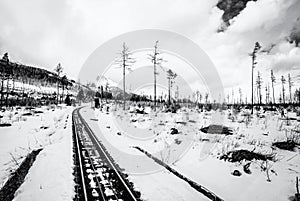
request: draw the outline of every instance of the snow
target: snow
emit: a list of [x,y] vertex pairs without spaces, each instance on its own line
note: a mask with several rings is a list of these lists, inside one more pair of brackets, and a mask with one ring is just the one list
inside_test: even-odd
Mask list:
[[[95,116],[86,114],[91,112],[88,107],[83,110],[86,119],[95,118],[99,120],[88,122],[96,132],[99,139],[103,143],[120,166],[130,173],[130,178],[140,191],[146,200],[157,200],[163,198],[167,200],[195,200],[195,197],[188,197],[194,193],[198,193],[167,171],[151,161],[144,159],[145,155],[132,147],[138,146],[151,153],[190,179],[207,188],[225,200],[286,200],[295,194],[295,178],[300,174],[300,160],[299,147],[294,151],[287,151],[272,147],[273,142],[285,140],[293,134],[293,130],[299,128],[299,121],[293,120],[288,122],[280,117],[278,112],[260,112],[254,115],[250,122],[247,122],[247,110],[237,114],[230,110],[221,112],[200,112],[184,108],[175,114],[161,112],[145,114],[130,113],[136,109],[132,107],[129,113],[122,110],[110,103],[110,113],[98,111],[93,112]],[[266,172],[261,169],[265,162],[253,160],[250,166],[251,174],[246,174],[243,170],[243,166],[248,162],[232,163],[223,161],[218,158],[230,150],[246,149],[265,154],[275,153],[276,162],[269,161],[271,182],[267,181]],[[205,134],[198,129],[216,123],[230,127],[233,131],[233,135]],[[173,142],[177,139],[186,144],[188,150],[179,150],[183,154],[170,159],[159,152],[167,150],[173,152],[176,147]],[[179,134],[171,135],[169,130],[173,127],[179,129]],[[239,170],[242,174],[239,178],[231,174],[235,170]],[[292,111],[286,115],[300,119]],[[176,193],[170,185],[176,189]]]
[[[79,111],[118,165],[129,175],[128,179],[134,183],[134,187],[141,193],[141,198],[145,200],[207,200],[209,199],[194,189],[187,183],[174,175],[133,147],[140,147],[169,165],[181,174],[203,186],[225,200],[236,200],[241,201],[254,200],[258,201],[269,200],[287,200],[295,194],[295,179],[300,173],[300,159],[299,146],[293,152],[272,147],[273,142],[285,140],[299,134],[299,118],[294,112],[287,112],[286,116],[296,119],[287,121],[278,112],[265,112],[261,111],[253,115],[252,119],[248,122],[249,111],[245,110],[239,113],[232,110],[217,112],[200,112],[195,109],[182,108],[177,113],[153,112],[149,106],[145,108],[146,114],[139,114],[135,113],[136,106],[125,112],[120,107],[111,103],[104,105],[104,111],[94,110],[87,106]],[[1,122],[13,123],[11,127],[0,127],[0,184],[3,185],[13,170],[18,168],[14,161],[15,159],[19,164],[32,149],[43,148],[26,177],[25,181],[17,191],[14,200],[72,200],[74,193],[72,146],[72,140],[71,117],[72,107],[60,106],[59,108],[53,107],[45,107],[33,109],[44,112],[28,116],[22,115],[32,111],[24,108],[1,112],[2,117]],[[233,163],[219,159],[221,155],[230,151],[244,149],[265,154],[275,154],[276,161],[268,161],[270,180],[268,182],[266,172],[261,169],[265,162],[253,160],[250,165],[251,174],[246,174],[242,167],[250,161],[244,161]],[[232,129],[234,135],[207,134],[200,131],[200,129],[213,123],[224,125]],[[235,170],[239,170],[242,174],[238,177],[231,174]],[[172,128],[177,128],[178,134],[171,134]],[[107,194],[111,193],[109,188],[106,188]],[[109,105],[109,112],[105,109]]]
[[[113,122],[114,120],[112,113],[108,114],[105,112],[94,111],[100,121],[94,121],[95,118],[93,109],[87,108],[83,108],[80,112],[99,139],[104,145],[118,165],[129,175],[129,179],[133,182],[135,187],[142,193],[142,199],[147,200],[210,200],[192,188],[186,182],[179,179],[168,171],[158,171],[163,169],[151,159],[150,159],[135,149],[130,146],[137,145],[146,146],[148,142],[144,141],[140,141],[131,137],[126,137],[122,130],[121,136],[116,134],[119,130]],[[158,151],[158,150],[162,148],[152,141],[154,143],[147,145]],[[163,136],[162,138],[168,138],[165,130]],[[174,120],[175,116],[179,118],[176,114],[172,119]],[[163,140],[161,140],[161,145],[163,144]],[[137,172],[133,172],[134,169]]]
[[[43,149],[37,157],[25,178],[24,182],[16,192],[14,200],[28,200],[32,201],[37,200],[71,200],[74,194],[73,170],[72,147],[71,113],[74,108],[70,107],[60,106],[59,108],[51,107],[43,107],[36,110],[44,112],[30,116],[24,116],[18,115],[31,112],[22,107],[18,112],[19,114],[13,115],[11,127],[0,128],[0,182],[3,186],[9,175],[9,173],[17,168],[16,164],[12,162],[12,155],[16,158],[19,164],[31,150],[42,147]],[[21,121],[14,122],[18,116],[21,116]],[[14,108],[13,114],[16,112]],[[6,114],[5,119],[8,119]]]

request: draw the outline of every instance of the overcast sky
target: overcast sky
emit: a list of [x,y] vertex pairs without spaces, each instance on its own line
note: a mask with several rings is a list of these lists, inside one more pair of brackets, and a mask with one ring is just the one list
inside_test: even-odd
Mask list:
[[[153,0],[149,1],[137,0],[91,0],[87,1],[79,0],[28,0],[24,1],[10,0],[0,0],[0,55],[8,51],[11,59],[25,64],[53,69],[60,62],[69,76],[76,79],[78,72],[89,55],[100,45],[111,38],[130,31],[151,28],[174,31],[187,37],[196,42],[209,56],[215,65],[222,79],[227,94],[233,89],[237,93],[240,86],[244,92],[244,96],[250,97],[249,92],[251,80],[251,60],[248,54],[252,51],[256,41],[260,42],[264,49],[268,49],[271,45],[276,44],[269,53],[259,53],[258,58],[258,64],[255,74],[260,70],[264,79],[263,87],[269,82],[270,69],[273,69],[277,78],[291,74],[295,83],[299,88],[300,49],[286,40],[294,28],[299,30],[300,24],[300,0],[260,0],[248,3],[246,8],[236,17],[232,19],[231,24],[225,32],[217,32],[222,22],[221,17],[223,12],[216,7],[217,0]],[[281,85],[277,85],[278,90]]]

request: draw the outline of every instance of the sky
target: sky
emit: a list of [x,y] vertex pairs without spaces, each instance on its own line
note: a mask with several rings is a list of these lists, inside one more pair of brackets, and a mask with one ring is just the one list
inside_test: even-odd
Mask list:
[[260,42],[262,49],[269,51],[259,52],[257,56],[257,65],[254,72],[255,76],[259,70],[263,79],[263,86],[270,84],[270,72],[272,68],[277,79],[276,86],[276,94],[279,94],[281,87],[279,78],[283,75],[287,80],[287,74],[290,73],[295,87],[299,88],[300,62],[300,48],[289,42],[288,39],[292,31],[300,32],[300,0],[259,0],[255,2],[249,2],[244,10],[236,17],[231,20],[231,25],[223,32],[216,31],[222,26],[222,16],[223,12],[216,7],[217,0],[153,0],[149,1],[143,0],[92,0],[88,1],[78,0],[29,0],[25,1],[9,0],[0,0],[0,55],[9,52],[10,59],[21,63],[53,70],[59,62],[63,65],[64,71],[69,77],[76,79],[82,66],[92,52],[103,43],[112,38],[127,32],[143,29],[160,29],[172,31],[185,36],[199,45],[208,55],[216,67],[223,83],[225,94],[238,94],[238,88],[242,89],[243,98],[250,97],[251,79],[251,59],[248,54],[252,52],[256,41]]

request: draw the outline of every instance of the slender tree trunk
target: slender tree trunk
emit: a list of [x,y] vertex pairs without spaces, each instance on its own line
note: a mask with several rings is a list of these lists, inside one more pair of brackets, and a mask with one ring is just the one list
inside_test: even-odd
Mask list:
[[9,89],[9,79],[7,79],[6,92],[6,97],[5,104],[7,108],[8,106],[8,99],[9,91],[8,93]]
[[62,84],[62,95],[61,102],[65,101],[64,100],[64,84]]
[[285,94],[284,83],[282,83],[282,94],[283,104],[285,104]]
[[59,83],[57,81],[57,106],[59,103]]
[[156,63],[154,60],[154,111],[156,111]]
[[168,104],[170,107],[171,103],[171,80],[169,77],[168,82]]
[[273,100],[273,104],[276,104],[275,100],[274,87],[274,83],[272,81],[272,88]]
[[0,106],[2,107],[3,106],[4,92],[4,78],[2,78],[1,83],[1,95]]
[[253,78],[254,74],[253,76],[254,70],[254,57],[252,57],[252,93],[251,106],[252,104],[251,110],[251,114],[253,114],[254,100],[253,85]]
[[125,60],[125,54],[123,57],[123,110],[125,110],[125,69],[126,65]]

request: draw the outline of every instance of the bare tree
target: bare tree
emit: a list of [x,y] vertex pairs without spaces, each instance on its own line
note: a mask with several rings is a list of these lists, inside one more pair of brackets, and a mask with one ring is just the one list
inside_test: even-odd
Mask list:
[[64,100],[65,89],[68,89],[69,82],[67,76],[65,75],[63,75],[61,79],[62,91],[62,100]]
[[279,103],[282,103],[282,94],[280,92],[279,99]]
[[202,94],[200,92],[199,98],[199,102],[201,105],[202,98]]
[[228,93],[227,98],[227,104],[229,104],[229,100],[230,96]]
[[252,100],[251,98],[252,104],[252,109],[251,113],[253,114],[253,104],[254,100],[253,85],[253,73],[256,63],[257,65],[256,59],[256,55],[259,49],[261,49],[261,45],[257,42],[256,41],[255,46],[252,53],[250,55],[252,58]]
[[126,96],[125,98],[126,93],[125,88],[126,90],[125,81],[125,74],[126,70],[131,70],[130,66],[131,66],[135,63],[135,59],[132,56],[132,54],[125,42],[124,41],[121,52],[118,54],[121,55],[117,58],[116,62],[121,65],[120,66],[123,70],[123,110],[125,110],[125,106]]
[[261,104],[262,104],[261,88],[262,84],[262,79],[259,71],[258,70],[257,80],[256,81],[258,92],[258,103]]
[[294,98],[297,103],[300,104],[300,88],[299,90],[297,89],[296,89],[294,94]]
[[106,77],[105,90],[105,99],[107,104],[107,98],[109,90],[109,86],[110,88],[108,80]]
[[162,57],[160,57],[161,53],[162,52],[158,51],[158,42],[160,41],[156,41],[155,44],[154,49],[152,54],[149,54],[149,58],[153,64],[154,74],[154,111],[156,111],[156,77],[158,73],[157,70],[157,66],[160,66],[161,68],[161,63],[164,61]]
[[274,84],[276,81],[276,79],[273,73],[273,70],[271,70],[271,76],[272,90],[273,100],[273,104],[275,104],[275,97],[274,88]]
[[178,100],[179,98],[179,86],[177,84],[176,88],[175,99]]
[[176,72],[175,74],[170,68],[167,72],[168,86],[168,105],[171,105],[171,88],[174,82],[174,80],[177,76]]
[[0,62],[5,65],[1,65],[0,73],[1,77],[1,97],[0,104],[1,108],[3,106],[4,92],[4,82],[5,80],[9,80],[8,77],[9,77],[9,73],[6,71],[9,69],[11,69],[6,67],[8,64],[9,66],[9,60],[8,53],[5,53],[0,61]]
[[240,104],[242,104],[242,91],[240,87],[239,89],[240,100]]
[[63,71],[63,68],[59,62],[56,68],[55,67],[55,71],[57,74],[57,105],[59,102],[59,90],[60,76]]
[[266,101],[265,99],[267,105],[269,102],[270,96],[269,98],[270,94],[269,89],[269,84],[265,86],[266,96]]
[[200,94],[200,91],[198,90],[196,90],[195,94],[196,98],[195,105],[197,106]]
[[234,104],[234,90],[232,88],[232,104]]
[[285,103],[285,90],[284,85],[286,82],[286,80],[282,74],[281,80],[282,84],[282,99],[284,105]]
[[207,92],[205,95],[205,103],[208,104],[208,100],[209,94]]
[[291,79],[290,73],[289,75],[288,73],[288,77],[289,91],[290,98],[289,102],[292,103],[292,90],[291,90],[293,83]]

